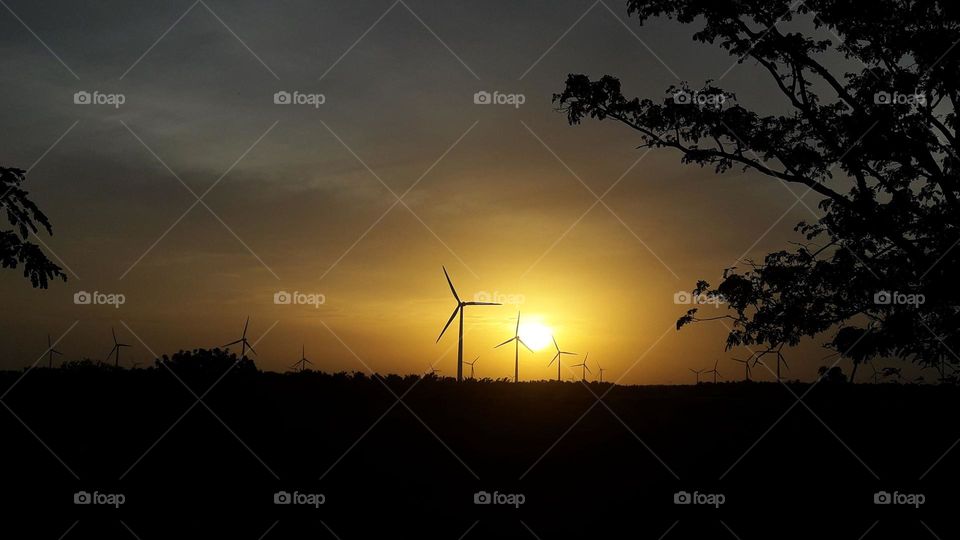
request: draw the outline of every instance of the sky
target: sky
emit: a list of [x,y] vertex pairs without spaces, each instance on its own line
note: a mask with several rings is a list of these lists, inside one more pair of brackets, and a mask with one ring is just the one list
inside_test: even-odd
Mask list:
[[[569,73],[619,76],[627,95],[658,98],[681,79],[697,86],[711,78],[760,113],[782,108],[770,81],[751,63],[738,64],[721,49],[691,41],[695,28],[660,19],[643,26],[627,16],[624,2],[427,2],[422,0],[333,2],[192,0],[151,3],[5,0],[0,13],[2,80],[0,165],[30,169],[25,187],[53,222],[54,237],[40,236],[47,252],[70,276],[44,291],[33,290],[17,271],[0,272],[0,328],[6,337],[0,368],[29,367],[44,351],[49,333],[68,359],[103,359],[112,346],[110,328],[127,344],[122,361],[147,363],[158,354],[220,345],[239,338],[247,315],[260,368],[281,372],[298,359],[301,345],[319,370],[423,373],[433,364],[442,376],[456,374],[456,328],[435,342],[455,303],[442,273],[444,265],[464,300],[499,298],[509,305],[466,309],[464,357],[478,357],[477,377],[513,377],[513,349],[492,347],[511,336],[516,317],[548,327],[564,350],[585,354],[605,369],[605,379],[627,384],[693,383],[692,369],[710,368],[719,359],[721,375],[739,379],[743,371],[728,359],[749,354],[746,350],[723,351],[726,330],[719,321],[675,330],[675,321],[688,307],[674,298],[702,278],[717,284],[723,268],[786,246],[796,221],[812,219],[818,198],[751,172],[731,171],[723,175],[682,163],[674,150],[638,150],[638,134],[616,123],[588,121],[572,128],[551,101]],[[810,381],[827,352],[813,345],[787,354],[792,376]],[[521,379],[553,378],[552,347],[521,355]],[[75,294],[123,295],[123,305],[76,304]],[[476,92],[498,93],[513,104],[475,104]],[[307,303],[277,304],[274,296],[284,291]],[[276,104],[277,92],[288,92],[303,103]],[[564,378],[580,376],[568,366],[581,360],[564,358]],[[104,103],[76,104],[82,91]],[[758,366],[753,376],[772,380],[772,374]]]

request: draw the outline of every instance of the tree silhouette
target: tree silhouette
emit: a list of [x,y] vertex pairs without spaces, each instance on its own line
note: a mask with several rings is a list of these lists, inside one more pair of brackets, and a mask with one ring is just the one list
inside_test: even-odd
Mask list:
[[0,231],[0,262],[3,268],[15,269],[19,265],[23,265],[23,275],[30,280],[34,288],[47,288],[49,280],[58,278],[66,282],[67,278],[61,268],[48,259],[39,246],[29,241],[29,235],[38,233],[41,226],[52,236],[52,228],[47,216],[28,198],[28,192],[21,188],[26,172],[21,169],[0,167],[0,204],[6,212],[7,218],[13,229]]
[[171,356],[164,355],[154,361],[156,368],[166,367],[181,376],[212,375],[218,377],[229,371],[234,374],[240,374],[248,376],[258,371],[253,361],[245,357],[239,357],[225,349],[216,348],[210,349],[201,348],[188,351],[182,349]]
[[[730,323],[726,346],[760,345],[772,350],[832,331],[825,344],[857,364],[878,356],[894,356],[931,366],[958,360],[948,351],[960,348],[960,299],[954,282],[960,260],[960,214],[958,166],[960,155],[955,107],[960,99],[959,8],[953,3],[879,0],[846,2],[769,0],[629,0],[627,10],[642,22],[661,15],[686,24],[702,24],[692,39],[723,48],[740,63],[749,60],[764,72],[785,113],[761,115],[709,80],[696,90],[685,82],[670,87],[662,99],[625,98],[618,79],[607,75],[595,81],[582,74],[569,74],[564,91],[553,98],[572,125],[586,118],[615,120],[639,132],[640,147],[677,149],[684,163],[713,167],[719,175],[735,167],[760,173],[759,180],[796,184],[821,196],[818,220],[799,223],[794,230],[804,238],[789,249],[768,254],[761,262],[743,261],[744,268],[725,269],[718,287],[699,280],[694,292],[721,295],[730,310],[720,317]],[[776,24],[796,18],[808,22],[810,32],[783,32]],[[677,327],[701,320],[693,308],[678,320]],[[841,64],[855,71],[839,73],[832,67]],[[830,39],[811,38],[813,31]]]

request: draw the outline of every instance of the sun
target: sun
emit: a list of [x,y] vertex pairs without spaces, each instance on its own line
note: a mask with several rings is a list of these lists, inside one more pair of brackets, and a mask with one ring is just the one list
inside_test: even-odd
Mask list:
[[534,351],[541,350],[552,342],[552,332],[550,328],[540,323],[521,323],[519,330],[519,335],[521,340]]

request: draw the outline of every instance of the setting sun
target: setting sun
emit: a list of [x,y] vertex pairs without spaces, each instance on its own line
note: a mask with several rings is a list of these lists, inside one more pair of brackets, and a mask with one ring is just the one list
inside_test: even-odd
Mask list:
[[529,347],[533,350],[537,351],[542,349],[552,342],[552,332],[550,328],[540,323],[524,323],[520,325],[519,333],[520,339]]

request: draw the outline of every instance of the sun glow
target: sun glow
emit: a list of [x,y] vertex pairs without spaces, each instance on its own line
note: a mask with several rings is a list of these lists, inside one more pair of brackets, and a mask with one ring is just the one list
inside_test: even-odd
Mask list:
[[534,351],[541,350],[552,342],[552,332],[550,328],[540,323],[521,323],[519,330],[519,335],[521,340]]

